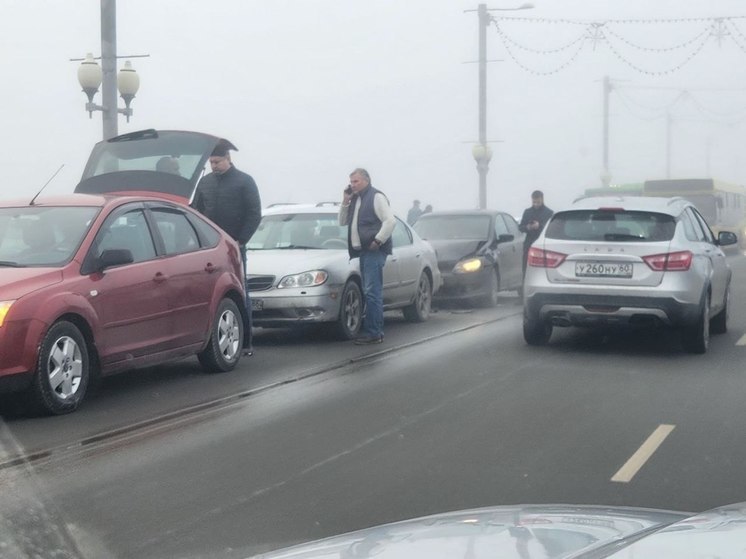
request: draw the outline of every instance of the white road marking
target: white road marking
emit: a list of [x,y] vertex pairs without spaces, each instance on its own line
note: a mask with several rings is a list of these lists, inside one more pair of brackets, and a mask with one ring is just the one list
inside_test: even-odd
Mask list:
[[746,344],[746,334],[744,334],[736,343],[737,346],[745,346]]
[[610,480],[613,482],[629,483],[637,473],[674,429],[676,425],[664,424],[660,424],[640,447],[616,473]]

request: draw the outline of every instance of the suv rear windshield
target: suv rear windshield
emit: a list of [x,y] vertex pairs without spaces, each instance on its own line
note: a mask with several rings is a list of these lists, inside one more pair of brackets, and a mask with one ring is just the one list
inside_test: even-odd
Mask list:
[[548,225],[545,236],[552,239],[588,241],[655,242],[672,240],[675,229],[675,219],[670,215],[641,211],[609,210],[574,210],[557,213]]

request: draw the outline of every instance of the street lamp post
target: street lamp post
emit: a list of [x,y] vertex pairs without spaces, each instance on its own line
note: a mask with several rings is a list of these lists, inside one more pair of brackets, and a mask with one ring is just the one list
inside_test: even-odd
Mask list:
[[472,154],[476,162],[479,176],[479,209],[486,209],[486,179],[489,168],[489,163],[492,156],[492,149],[487,145],[486,122],[486,114],[487,110],[486,95],[487,88],[486,81],[486,31],[492,19],[488,12],[493,11],[512,11],[530,9],[534,8],[533,4],[526,3],[514,8],[487,8],[486,4],[479,4],[477,9],[479,34],[479,115],[479,143],[473,146]]
[[472,154],[476,162],[479,176],[479,209],[486,209],[486,180],[489,167],[489,163],[492,157],[492,148],[484,142],[479,144],[475,144],[472,148]]
[[[118,135],[118,114],[126,115],[128,123],[133,113],[131,103],[139,88],[139,78],[130,61],[126,61],[123,67],[116,76],[116,0],[101,0],[101,66],[89,52],[78,69],[78,79],[81,86],[88,99],[85,107],[92,119],[92,111],[102,111],[103,139],[108,139]],[[100,85],[102,90],[102,105],[94,104],[94,96],[98,91]],[[125,109],[118,108],[117,95],[117,89],[125,103]]]

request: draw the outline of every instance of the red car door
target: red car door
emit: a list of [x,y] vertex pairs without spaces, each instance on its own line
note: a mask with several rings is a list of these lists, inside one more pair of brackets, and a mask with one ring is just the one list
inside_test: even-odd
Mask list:
[[162,239],[169,266],[169,298],[174,321],[174,343],[179,347],[203,342],[209,336],[209,326],[212,318],[210,304],[214,297],[219,270],[225,267],[222,263],[228,257],[217,254],[217,248],[201,248],[198,233],[180,209],[163,207],[151,209],[151,214]]
[[175,337],[172,313],[169,303],[170,278],[167,259],[157,257],[153,241],[142,210],[137,209],[116,214],[106,221],[99,233],[92,249],[93,257],[100,256],[107,249],[129,249],[133,256],[133,262],[90,274],[89,300],[98,317],[99,331],[97,343],[103,365],[139,357],[171,348]]

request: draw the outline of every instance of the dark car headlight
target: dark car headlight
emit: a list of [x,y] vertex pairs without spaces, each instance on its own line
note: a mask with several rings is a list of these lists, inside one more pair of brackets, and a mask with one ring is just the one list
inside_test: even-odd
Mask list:
[[317,286],[325,283],[328,278],[327,272],[322,270],[313,270],[283,277],[278,284],[278,289],[287,288],[308,287]]
[[483,268],[484,264],[483,259],[476,257],[463,260],[457,263],[453,269],[454,273],[472,273],[477,272]]

